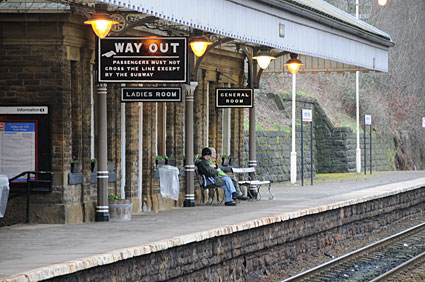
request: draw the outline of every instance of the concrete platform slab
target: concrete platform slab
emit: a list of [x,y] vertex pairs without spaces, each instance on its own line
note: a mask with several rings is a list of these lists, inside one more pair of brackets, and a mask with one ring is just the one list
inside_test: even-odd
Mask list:
[[285,184],[276,184],[272,186],[272,191],[275,196],[274,200],[268,200],[266,188],[262,191],[264,198],[260,201],[240,202],[237,207],[214,206],[200,206],[193,208],[178,208],[167,211],[134,216],[130,222],[87,223],[83,224],[60,225],[27,224],[0,228],[0,281],[37,281],[100,265],[104,265],[125,259],[173,247],[203,240],[269,224],[341,207],[407,191],[425,186],[425,171],[397,172],[376,173],[372,175],[345,175],[341,177],[318,178],[312,187],[308,183],[304,186]]

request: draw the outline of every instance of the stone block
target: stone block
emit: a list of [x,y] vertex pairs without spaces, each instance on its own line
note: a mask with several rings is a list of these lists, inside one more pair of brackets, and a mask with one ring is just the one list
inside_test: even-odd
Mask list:
[[83,174],[80,172],[76,172],[78,173],[68,173],[68,184],[71,185],[82,184],[83,182]]

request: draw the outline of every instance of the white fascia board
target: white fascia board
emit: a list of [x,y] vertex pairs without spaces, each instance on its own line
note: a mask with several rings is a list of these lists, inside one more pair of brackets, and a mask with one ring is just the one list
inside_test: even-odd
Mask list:
[[[354,32],[349,33],[333,27],[284,10],[275,8],[262,2],[251,0],[151,0],[124,0],[120,1],[108,0],[102,0],[102,2],[154,16],[168,21],[232,38],[308,56],[320,58],[375,71],[388,72],[388,46],[368,40],[361,36],[356,36]],[[285,35],[282,39],[279,35],[279,24],[285,25]]]

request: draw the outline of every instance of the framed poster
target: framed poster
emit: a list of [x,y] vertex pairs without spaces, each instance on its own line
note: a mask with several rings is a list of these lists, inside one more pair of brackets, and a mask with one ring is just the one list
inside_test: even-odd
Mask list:
[[[5,121],[7,122],[0,121],[0,174],[6,175],[9,179],[25,171],[32,171],[37,170],[37,121]],[[26,178],[22,179],[18,179],[15,181],[26,181]]]
[[[3,174],[10,178],[14,177],[26,171],[51,171],[51,142],[50,129],[49,106],[44,106],[25,105],[21,106],[0,106],[0,174]],[[23,178],[10,183],[16,187],[25,188],[26,184],[21,182],[26,182],[25,175]]]

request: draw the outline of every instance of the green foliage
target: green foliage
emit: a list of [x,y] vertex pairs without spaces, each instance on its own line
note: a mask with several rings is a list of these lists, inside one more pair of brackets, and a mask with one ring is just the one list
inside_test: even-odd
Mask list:
[[386,153],[386,158],[391,167],[391,170],[395,170],[396,168],[395,162],[395,158],[396,152],[391,150],[389,147]]
[[273,123],[273,127],[277,130],[279,131],[283,131],[283,127],[284,128],[282,125],[275,123]]
[[[354,131],[352,132],[356,132],[356,124],[354,120],[348,119],[344,119],[338,122],[337,123],[338,126],[351,128]],[[363,130],[361,126],[360,127],[360,133],[363,133]]]
[[119,196],[115,195],[112,193],[111,192],[108,196],[108,200],[121,200],[123,199]]
[[166,160],[175,160],[175,158],[172,153],[170,156],[165,155],[164,158]]
[[164,159],[161,155],[157,155],[159,156],[156,156],[156,160],[164,160]]
[[71,161],[71,163],[78,163],[79,162],[77,156],[73,155]]
[[243,125],[244,123],[244,130],[249,130],[249,122],[248,121],[244,121]]
[[315,96],[303,90],[300,90],[296,92],[297,96],[302,96],[306,97],[315,98]]
[[292,131],[291,130],[289,126],[285,126],[275,123],[273,123],[273,128],[279,131],[288,132]]

